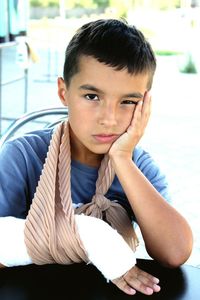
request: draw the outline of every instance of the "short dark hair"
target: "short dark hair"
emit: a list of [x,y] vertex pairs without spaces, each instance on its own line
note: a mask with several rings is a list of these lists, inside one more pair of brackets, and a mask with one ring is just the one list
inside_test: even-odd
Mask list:
[[125,20],[109,19],[101,19],[87,23],[79,28],[69,43],[66,50],[63,76],[66,84],[70,84],[70,81],[73,75],[77,73],[79,69],[79,58],[83,55],[92,57],[96,59],[100,62],[112,67],[118,70],[127,69],[130,74],[137,74],[149,72],[150,76],[149,81],[149,89],[151,86],[153,77],[156,67],[156,60],[151,46],[142,33],[134,25],[128,25]]

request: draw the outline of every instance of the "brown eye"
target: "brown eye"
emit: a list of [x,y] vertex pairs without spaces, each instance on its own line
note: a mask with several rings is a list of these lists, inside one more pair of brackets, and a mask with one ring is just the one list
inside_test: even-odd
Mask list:
[[94,101],[99,100],[98,96],[95,94],[89,94],[85,95],[85,97],[87,100]]
[[121,104],[135,105],[139,102],[131,100],[125,100],[121,102],[123,103]]

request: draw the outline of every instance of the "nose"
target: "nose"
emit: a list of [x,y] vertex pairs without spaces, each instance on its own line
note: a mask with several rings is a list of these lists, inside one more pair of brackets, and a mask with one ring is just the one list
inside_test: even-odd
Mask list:
[[104,105],[100,108],[99,115],[99,124],[104,125],[106,127],[110,127],[115,126],[117,122],[116,109],[116,108],[110,105]]

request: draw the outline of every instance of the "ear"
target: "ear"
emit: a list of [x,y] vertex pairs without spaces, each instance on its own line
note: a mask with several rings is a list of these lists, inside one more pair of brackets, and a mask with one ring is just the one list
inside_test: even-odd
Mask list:
[[68,105],[67,100],[67,90],[66,85],[62,77],[60,77],[57,79],[58,95],[59,97],[64,106],[67,106]]

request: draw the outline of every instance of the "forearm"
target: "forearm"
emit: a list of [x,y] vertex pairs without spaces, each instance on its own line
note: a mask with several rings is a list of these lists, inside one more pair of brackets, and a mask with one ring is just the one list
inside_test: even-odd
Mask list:
[[135,254],[125,241],[120,234],[104,221],[100,219],[91,216],[81,215],[75,215],[77,225],[79,234],[84,247],[87,253],[89,261],[91,261],[101,272],[108,280],[112,280],[122,276],[134,266],[136,262]]
[[[82,215],[75,215],[76,222],[79,234],[82,242],[88,255],[88,259],[97,267],[108,280],[112,280],[121,276],[131,269],[135,265],[136,261],[134,253],[132,250],[120,235],[104,221],[93,217]],[[7,266],[9,267],[14,266],[31,264],[32,261],[28,254],[24,239],[25,220],[12,217],[2,217],[0,220],[0,237],[1,241],[0,254],[0,268]]]
[[165,264],[173,266],[180,265],[189,257],[192,247],[192,235],[190,227],[184,218],[171,206],[167,203],[151,184],[137,167],[131,159],[128,159],[123,157],[113,157],[112,161],[115,171],[126,194],[135,215],[143,236],[148,253],[154,258]]
[[28,254],[27,251],[24,240],[24,232],[25,220],[12,217],[8,216],[10,217],[1,217],[0,220],[0,239],[1,243],[0,252],[0,267],[6,267],[4,266],[10,267],[14,266],[31,264],[32,263],[31,259]]

